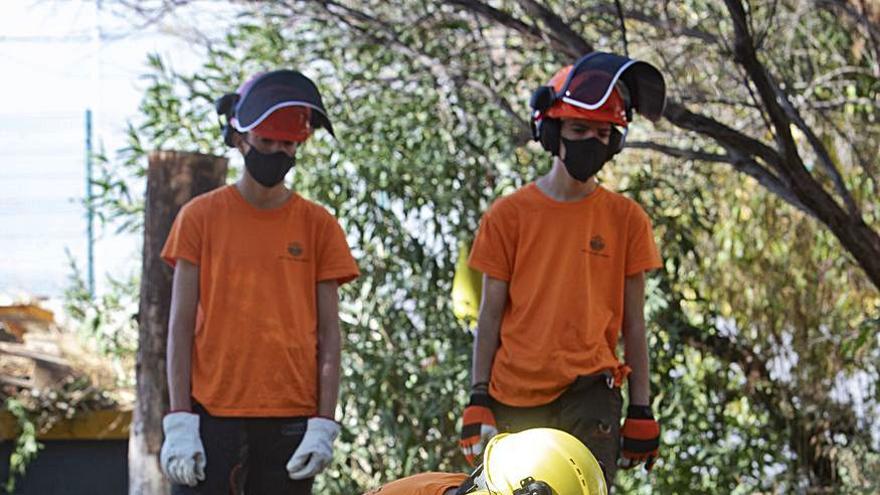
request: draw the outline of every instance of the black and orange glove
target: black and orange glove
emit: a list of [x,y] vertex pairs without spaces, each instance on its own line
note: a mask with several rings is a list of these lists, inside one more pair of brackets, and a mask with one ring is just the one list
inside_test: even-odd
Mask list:
[[621,441],[622,445],[620,467],[627,469],[634,467],[644,462],[646,471],[651,470],[658,456],[660,435],[660,425],[653,417],[650,406],[642,406],[630,405],[627,410],[627,417],[621,430]]
[[474,466],[483,452],[488,441],[498,433],[494,415],[490,407],[491,401],[485,384],[477,384],[471,394],[470,402],[463,412],[460,446],[462,452],[470,465]]

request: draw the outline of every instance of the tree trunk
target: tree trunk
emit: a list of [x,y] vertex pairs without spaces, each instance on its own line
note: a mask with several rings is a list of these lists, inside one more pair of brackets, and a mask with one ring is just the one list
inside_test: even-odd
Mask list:
[[143,258],[139,312],[139,335],[136,370],[137,388],[137,399],[133,415],[129,441],[129,495],[161,495],[169,493],[169,486],[160,470],[158,456],[162,441],[162,418],[168,407],[166,371],[166,345],[173,271],[159,256],[175,217],[182,206],[193,197],[225,184],[228,160],[223,157],[190,153],[161,151],[151,153],[149,157],[145,203]]

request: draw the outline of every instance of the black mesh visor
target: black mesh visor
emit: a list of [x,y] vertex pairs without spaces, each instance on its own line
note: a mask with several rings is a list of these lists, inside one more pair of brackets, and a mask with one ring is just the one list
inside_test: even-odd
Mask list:
[[628,106],[632,106],[638,112],[651,120],[659,119],[665,106],[665,83],[661,73],[650,64],[605,52],[593,52],[581,58],[572,69],[559,96],[565,102],[584,109],[594,110],[602,106],[609,97],[616,84],[621,90],[622,96],[629,101]]

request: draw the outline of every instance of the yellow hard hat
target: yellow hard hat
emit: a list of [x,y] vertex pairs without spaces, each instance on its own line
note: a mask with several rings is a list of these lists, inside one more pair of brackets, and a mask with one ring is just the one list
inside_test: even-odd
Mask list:
[[512,434],[499,434],[492,438],[486,447],[482,469],[473,480],[478,489],[494,495],[607,495],[607,489],[603,472],[598,462],[586,446],[575,437],[563,431],[549,428],[535,428]]

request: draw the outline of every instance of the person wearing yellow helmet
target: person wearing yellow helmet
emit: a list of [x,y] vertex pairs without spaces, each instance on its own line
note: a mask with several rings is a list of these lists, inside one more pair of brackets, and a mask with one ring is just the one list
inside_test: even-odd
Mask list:
[[498,434],[488,442],[483,461],[470,475],[441,473],[423,473],[398,480],[368,492],[364,495],[607,495],[607,488],[603,472],[598,462],[587,447],[576,438],[564,431],[548,428],[535,428],[512,434]]
[[[662,267],[648,216],[636,202],[599,184],[595,175],[622,150],[634,110],[652,120],[660,119],[665,103],[665,84],[659,71],[649,64],[609,53],[595,52],[558,71],[546,86],[537,89],[531,98],[533,138],[553,156],[552,169],[537,180],[496,201],[484,215],[471,250],[469,266],[483,273],[482,297],[473,352],[471,399],[462,416],[461,449],[468,461],[475,464],[494,434],[548,426],[569,432],[589,447],[604,469],[608,487],[612,485],[618,463],[627,468],[643,462],[649,470],[659,451],[659,426],[650,410],[649,369],[644,314],[645,272]],[[629,379],[629,404],[625,426],[620,426],[623,403],[620,386]],[[622,336],[625,357],[620,361],[616,349]]]

